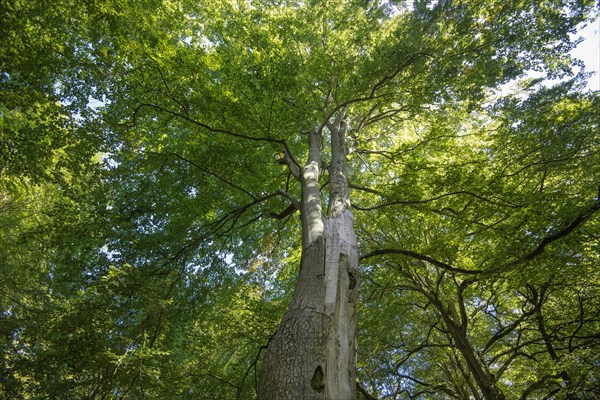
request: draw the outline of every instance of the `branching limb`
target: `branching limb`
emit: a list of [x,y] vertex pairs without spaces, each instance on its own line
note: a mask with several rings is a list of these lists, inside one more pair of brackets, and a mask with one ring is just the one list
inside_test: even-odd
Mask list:
[[288,193],[282,190],[277,190],[277,194],[285,197],[290,200],[290,205],[286,209],[279,213],[269,212],[270,216],[276,219],[280,220],[285,218],[292,214],[296,211],[301,209],[301,205],[298,200]]
[[379,98],[389,96],[389,94],[377,94],[378,91],[387,85],[392,81],[404,70],[410,66],[421,57],[431,56],[431,54],[424,52],[417,52],[409,57],[403,64],[401,64],[388,74],[375,83],[368,94],[362,97],[359,97],[347,100],[341,103],[336,107],[323,119],[328,122],[339,110],[347,110],[350,105],[370,101]]
[[485,353],[497,342],[503,338],[510,334],[517,328],[521,325],[521,323],[531,316],[535,314],[541,308],[543,303],[545,299],[543,292],[541,297],[538,293],[531,285],[530,287],[532,290],[532,298],[530,302],[533,306],[529,311],[524,312],[514,321],[509,325],[502,327],[488,340],[483,349],[483,353]]

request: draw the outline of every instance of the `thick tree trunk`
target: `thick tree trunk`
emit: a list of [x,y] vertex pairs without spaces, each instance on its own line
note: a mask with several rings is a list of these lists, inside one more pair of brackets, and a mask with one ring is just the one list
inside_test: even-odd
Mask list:
[[[345,174],[345,154],[339,154],[341,146],[335,147],[332,139],[332,160],[343,158],[336,167],[333,161],[330,171],[330,204],[328,217],[323,215],[318,181],[320,162],[320,133],[313,133],[310,138],[308,163],[301,171],[303,248],[300,271],[293,296],[277,332],[270,342],[264,360],[259,385],[259,400],[351,400],[355,398],[356,299],[359,286],[357,280],[358,248],[353,226],[353,216],[349,208],[348,190]],[[332,135],[340,133],[341,118],[337,118],[336,125],[329,126]],[[336,141],[343,140],[343,131]]]

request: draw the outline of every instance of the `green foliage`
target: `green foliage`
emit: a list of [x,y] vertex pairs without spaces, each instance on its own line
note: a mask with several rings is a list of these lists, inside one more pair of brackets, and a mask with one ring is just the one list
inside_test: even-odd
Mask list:
[[[507,398],[597,398],[600,315],[598,263],[599,107],[598,93],[583,93],[568,52],[575,44],[569,35],[598,12],[592,1],[413,1],[394,9],[399,2],[201,1],[6,1],[1,2],[0,87],[0,340],[2,359],[0,397],[20,399],[60,398],[253,399],[261,352],[273,335],[293,289],[301,254],[299,220],[296,203],[302,197],[294,170],[307,158],[307,134],[323,128],[341,110],[347,110],[348,176],[361,252],[361,297],[358,371],[361,390],[379,398],[482,398],[467,355],[470,350]],[[565,80],[552,88],[524,80],[520,92],[501,97],[494,89],[520,78],[530,69]],[[330,162],[327,139],[322,143],[324,164]],[[467,340],[471,349],[458,346],[456,338]]]
[[[486,112],[443,115],[440,123],[430,117],[428,127],[411,136],[412,127],[383,153],[366,153],[390,165],[366,173],[365,182],[385,181],[385,191],[359,195],[359,231],[369,242],[363,291],[363,331],[363,365],[360,370],[372,394],[434,398],[466,398],[476,382],[461,357],[443,318],[464,308],[465,315],[458,317],[477,356],[494,373],[507,398],[594,396],[597,380],[592,353],[597,350],[598,315],[597,298],[597,273],[590,263],[597,258],[597,229],[598,189],[597,95],[572,92],[573,84],[568,83],[548,89],[543,87],[526,97],[503,99]],[[390,251],[380,262],[371,261],[369,249],[409,249],[413,254]],[[440,264],[415,261],[415,254],[427,255]],[[477,272],[473,274],[455,273],[451,268]],[[586,368],[575,367],[575,360]]]

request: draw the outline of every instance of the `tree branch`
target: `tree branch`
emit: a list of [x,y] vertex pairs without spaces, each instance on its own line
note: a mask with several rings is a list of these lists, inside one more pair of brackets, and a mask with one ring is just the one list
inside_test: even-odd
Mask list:
[[237,138],[254,141],[272,143],[283,147],[284,154],[290,171],[295,178],[299,179],[300,164],[295,159],[285,140],[266,137],[258,137],[237,133],[226,129],[216,128],[196,120],[183,113],[171,110],[156,104],[148,103],[140,103],[133,113],[133,125],[136,124],[137,115],[140,110],[145,107],[154,109],[172,116],[180,118],[195,125],[214,133],[219,133]]
[[176,111],[174,111],[156,104],[148,103],[140,103],[138,110],[144,107],[151,108],[185,120],[211,132],[224,134],[230,136],[242,139],[263,142],[274,143],[280,145],[285,143],[281,140],[263,137],[258,137],[237,133],[229,130],[211,127],[211,126],[196,120],[186,115]]
[[361,261],[365,259],[381,255],[392,254],[397,254],[406,256],[414,258],[419,260],[428,262],[431,264],[448,271],[472,275],[478,275],[483,271],[475,270],[468,270],[460,268],[455,267],[451,265],[440,261],[428,256],[412,251],[408,250],[396,249],[378,249],[366,254],[360,256]]
[[241,187],[212,172],[202,167],[197,163],[176,153],[165,153],[152,151],[148,151],[149,154],[158,155],[165,157],[171,157],[176,158],[189,164],[208,175],[212,176],[229,186],[230,186],[246,194],[253,199],[257,199],[253,194]]
[[567,225],[543,238],[536,248],[531,251],[512,261],[493,269],[495,271],[502,271],[513,267],[519,264],[530,261],[542,254],[548,245],[559,240],[573,232],[577,228],[582,225],[596,212],[600,209],[600,192],[599,195],[590,206],[585,209],[578,215]]
[[[503,202],[491,200],[472,192],[462,190],[460,191],[450,192],[426,199],[416,200],[396,200],[383,203],[370,207],[362,207],[353,205],[353,208],[363,211],[367,211],[374,210],[395,205],[407,205],[426,204],[447,197],[461,195],[467,195],[490,204],[495,205],[509,207],[519,207],[515,205],[507,204]],[[384,197],[386,195],[376,190],[355,185],[350,185],[350,188],[364,191]]]
[[260,355],[262,351],[267,349],[269,345],[265,345],[260,347],[253,362],[250,364],[245,373],[240,384],[237,387],[237,391],[236,398],[237,400],[241,399],[242,390],[244,383],[248,376],[252,368],[256,366],[259,360]]
[[368,95],[361,97],[350,99],[343,102],[333,109],[326,117],[323,121],[329,121],[334,114],[343,109],[347,109],[350,105],[358,103],[372,100],[386,96],[384,95],[386,94],[376,95],[377,91],[383,87],[384,87],[405,69],[415,62],[420,56],[430,56],[430,54],[425,52],[418,52],[409,57],[407,61],[399,66],[394,70],[390,74],[386,75],[373,85]]
[[285,141],[281,141],[281,143],[284,148],[284,157],[290,172],[295,179],[296,177],[296,180],[300,180],[300,172],[301,166],[293,156],[290,149]]
[[269,215],[273,218],[279,220],[283,219],[292,214],[299,209],[294,203],[291,203],[288,207],[281,212],[280,213],[270,212]]
[[406,68],[410,66],[412,63],[416,61],[418,57],[423,56],[428,56],[431,54],[424,52],[419,52],[412,55],[405,63],[401,65],[397,68],[390,74],[385,76],[378,82],[374,85],[368,97],[373,97],[376,92],[381,88],[385,86],[386,84],[392,80],[401,72]]
[[356,389],[364,396],[365,400],[379,400],[378,398],[372,395],[364,388],[363,388],[361,384],[357,381],[356,384]]

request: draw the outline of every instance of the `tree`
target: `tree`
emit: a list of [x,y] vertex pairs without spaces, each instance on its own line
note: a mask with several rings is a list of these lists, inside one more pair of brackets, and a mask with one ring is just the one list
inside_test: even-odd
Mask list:
[[[591,371],[574,367],[567,359],[577,359],[592,369],[588,351],[598,346],[597,305],[587,294],[597,283],[596,274],[585,267],[595,256],[579,249],[595,245],[593,214],[598,208],[597,183],[585,166],[597,147],[596,134],[588,135],[597,122],[594,116],[597,98],[569,92],[572,88],[570,83],[550,89],[542,89],[525,100],[512,99],[514,105],[503,109],[503,121],[478,132],[464,123],[470,118],[454,119],[459,126],[446,121],[440,126],[435,124],[425,137],[438,139],[436,144],[428,146],[429,156],[426,166],[415,151],[402,158],[409,175],[418,168],[439,177],[439,183],[429,187],[430,179],[419,190],[427,190],[418,202],[390,201],[377,221],[379,226],[401,226],[395,219],[408,218],[419,223],[416,227],[399,230],[381,229],[382,234],[372,237],[377,250],[362,254],[362,264],[373,265],[363,277],[369,284],[366,303],[383,304],[388,323],[379,328],[384,332],[367,339],[365,354],[379,354],[361,368],[380,372],[365,375],[396,377],[392,383],[374,380],[368,385],[371,393],[417,396],[431,395],[435,398],[486,398],[503,395],[508,398],[555,396],[561,398],[593,397],[596,379]],[[571,308],[558,306],[566,296],[574,301]],[[437,187],[448,187],[450,182],[454,190],[437,195]],[[482,116],[476,115],[472,122],[481,128]],[[394,347],[384,352],[374,350],[386,344]],[[449,152],[462,154],[462,162]],[[400,328],[420,326],[418,330]],[[391,153],[401,154],[401,147]],[[428,213],[438,217],[425,218]],[[563,355],[554,352],[559,347]]]
[[[29,397],[68,392],[77,397],[164,397],[174,395],[164,379],[177,383],[177,396],[252,397],[247,378],[252,368],[263,367],[256,388],[260,399],[351,399],[356,397],[355,349],[360,257],[367,308],[371,294],[401,291],[395,308],[379,302],[365,320],[398,319],[412,328],[396,334],[378,331],[375,321],[363,326],[376,357],[367,352],[359,365],[360,397],[382,394],[497,399],[540,393],[571,393],[593,387],[594,373],[573,370],[569,357],[591,357],[597,325],[597,307],[584,301],[587,291],[549,278],[558,266],[546,260],[550,249],[576,269],[593,258],[597,183],[582,165],[597,157],[594,118],[598,98],[580,96],[568,86],[530,96],[532,100],[502,99],[490,107],[490,90],[535,68],[556,77],[570,74],[570,34],[593,13],[593,2],[550,1],[530,6],[516,2],[413,2],[412,6],[361,2],[256,2],[156,1],[147,6],[94,2],[73,13],[69,1],[52,6],[8,4],[12,23],[5,28],[11,36],[24,20],[33,28],[45,27],[52,45],[69,44],[40,59],[60,62],[55,70],[37,72],[19,60],[3,71],[4,93],[30,85],[67,103],[82,132],[102,132],[101,142],[87,136],[81,140],[105,162],[100,177],[81,178],[86,191],[101,186],[102,195],[76,199],[78,204],[91,210],[87,222],[97,234],[77,240],[88,260],[73,260],[73,248],[42,239],[57,252],[50,257],[52,295],[57,307],[39,306],[60,316],[47,338],[8,311],[2,315],[12,322],[3,345],[12,350],[29,340],[38,347],[15,352],[3,367],[12,374],[33,376]],[[56,358],[79,352],[71,364],[57,361],[53,376],[17,365],[22,353],[38,362],[45,351]],[[579,314],[548,314],[547,307],[559,292],[577,293]],[[585,237],[580,253],[568,255],[575,238]],[[541,272],[517,274],[518,268],[539,263]],[[77,332],[64,350],[57,345],[69,331]],[[396,369],[373,368],[379,355]],[[547,120],[531,111],[542,105],[549,108]],[[577,172],[581,178],[571,189],[565,177]],[[92,113],[90,98],[102,100],[104,106]],[[525,376],[533,358],[539,375]],[[545,364],[557,366],[556,374],[543,374]],[[88,164],[85,155],[69,171]],[[4,46],[2,55],[23,54]],[[553,186],[564,190],[564,197],[550,193]],[[4,106],[12,112],[21,106],[15,103]],[[61,232],[78,232],[72,225]],[[494,331],[485,344],[481,338]]]

